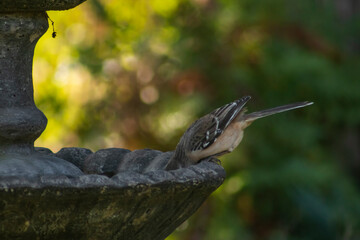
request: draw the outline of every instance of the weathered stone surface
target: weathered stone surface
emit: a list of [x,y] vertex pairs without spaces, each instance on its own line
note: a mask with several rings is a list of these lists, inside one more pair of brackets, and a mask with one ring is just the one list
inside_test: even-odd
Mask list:
[[41,154],[52,156],[56,155],[49,149],[44,147],[35,147],[35,151]]
[[74,165],[62,159],[34,152],[34,153],[27,155],[12,153],[0,155],[0,176],[26,176],[31,177],[47,175],[57,175],[74,176],[78,176],[83,175],[82,171]]
[[[35,45],[40,37],[46,32],[48,25],[46,13],[26,13],[0,14],[0,113],[0,153],[6,151],[12,151],[16,152],[23,151],[32,151],[34,141],[40,136],[46,126],[47,120],[43,113],[36,108],[33,97],[32,72],[32,65],[34,49]],[[15,146],[19,146],[17,150]]]
[[32,1],[26,0],[1,0],[0,3],[0,12],[12,12],[33,11],[37,11],[60,10],[65,10],[73,8],[87,0],[30,0]]
[[72,163],[80,169],[83,170],[83,167],[85,159],[91,154],[94,153],[89,149],[85,148],[73,147],[66,147],[68,148],[63,148],[58,152],[54,155],[57,157],[65,160]]
[[194,213],[211,192],[215,190],[223,181],[225,177],[225,170],[220,166],[211,162],[204,161],[196,165],[172,171],[154,171],[143,174],[132,172],[117,173],[113,178],[97,175],[85,175],[71,178],[64,176],[21,177],[13,176],[0,178],[0,233],[1,239],[80,239],[121,239],[142,240],[146,239],[157,240],[165,239],[173,230]]
[[116,174],[118,166],[125,156],[129,153],[130,153],[130,150],[126,149],[118,148],[109,148],[107,149],[102,149],[90,155],[85,159],[83,171],[88,174],[99,174],[103,175],[112,176]]
[[[130,153],[126,154],[121,162],[119,163],[117,171],[119,172],[126,171],[132,171],[141,173],[145,170],[147,166],[149,166],[156,156],[157,156],[163,153],[162,152],[157,150],[147,149],[142,149],[138,150],[135,150]],[[155,170],[159,170],[159,167],[158,169]]]

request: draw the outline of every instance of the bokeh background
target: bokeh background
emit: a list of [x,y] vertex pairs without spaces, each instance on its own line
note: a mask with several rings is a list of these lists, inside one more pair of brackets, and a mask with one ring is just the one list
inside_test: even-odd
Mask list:
[[313,106],[260,120],[247,129],[243,142],[233,153],[221,158],[228,177],[222,186],[212,194],[199,210],[170,236],[167,240],[283,240],[331,239],[348,240],[360,239],[360,57],[360,2],[356,0],[146,0],[89,0],[79,7],[65,12],[49,12],[49,16],[55,23],[56,39],[51,38],[51,27],[36,47],[34,65],[35,102],[49,119],[48,127],[36,144],[57,151],[63,147],[75,146],[89,148],[94,151],[109,147],[120,147],[132,149],[152,148],[164,151],[173,150],[182,134],[192,121],[218,107],[244,95],[250,95],[254,98],[248,103],[249,112],[288,103],[306,100],[315,101]]

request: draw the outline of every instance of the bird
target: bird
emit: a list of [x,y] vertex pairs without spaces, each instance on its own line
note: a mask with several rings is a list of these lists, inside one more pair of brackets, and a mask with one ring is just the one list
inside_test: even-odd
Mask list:
[[177,145],[174,153],[168,162],[165,170],[173,170],[189,166],[197,163],[204,159],[209,159],[218,162],[217,157],[218,157],[231,152],[237,147],[242,140],[244,135],[244,129],[248,127],[251,123],[260,118],[287,111],[308,106],[313,104],[313,102],[307,101],[289,104],[246,114],[247,109],[245,107],[246,103],[252,98],[249,96],[245,96],[214,110],[210,113],[200,118],[191,124],[191,125],[185,132]]

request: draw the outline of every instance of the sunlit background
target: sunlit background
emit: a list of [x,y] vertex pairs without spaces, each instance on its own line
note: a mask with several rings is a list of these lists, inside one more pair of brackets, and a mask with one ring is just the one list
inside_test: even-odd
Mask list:
[[260,120],[247,129],[243,142],[233,153],[221,158],[228,177],[222,186],[212,194],[199,210],[170,236],[168,240],[288,240],[326,239],[353,240],[360,239],[360,66],[360,2],[353,0],[217,0],[89,0],[73,10],[47,13],[55,23],[56,39],[51,38],[52,28],[40,39],[35,51],[34,78],[36,104],[49,119],[46,129],[35,145],[50,148],[55,152],[64,147],[85,147],[95,151],[102,148],[115,147],[134,149],[151,148],[163,151],[173,150],[182,134],[192,121],[218,107],[244,95],[250,95],[254,98],[248,103],[249,111],[305,100],[315,101],[313,106]]

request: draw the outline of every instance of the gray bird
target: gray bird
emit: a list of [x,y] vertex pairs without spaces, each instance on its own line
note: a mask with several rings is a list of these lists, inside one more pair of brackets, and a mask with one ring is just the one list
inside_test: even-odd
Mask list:
[[198,163],[200,160],[208,158],[217,157],[233,151],[239,144],[243,137],[244,129],[257,119],[278,113],[311,105],[314,102],[299,102],[247,114],[245,114],[246,111],[245,104],[250,100],[251,96],[245,96],[235,101],[218,108],[197,120],[188,128],[181,138],[172,157],[166,167],[167,170],[171,170],[189,166],[190,165]]

